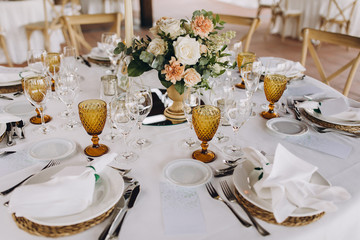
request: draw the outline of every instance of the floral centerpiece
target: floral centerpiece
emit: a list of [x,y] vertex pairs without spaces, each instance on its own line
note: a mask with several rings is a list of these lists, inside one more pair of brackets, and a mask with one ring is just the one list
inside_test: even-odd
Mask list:
[[179,94],[183,93],[186,87],[210,88],[208,81],[209,77],[216,77],[224,73],[227,68],[235,67],[236,63],[232,64],[228,61],[229,54],[226,53],[227,44],[235,35],[235,31],[230,31],[219,33],[217,31],[222,29],[225,22],[221,21],[218,15],[214,16],[211,11],[199,10],[194,12],[191,20],[182,19],[180,20],[168,17],[162,17],[150,31],[154,36],[152,40],[148,35],[145,39],[134,38],[131,47],[126,47],[124,43],[119,43],[115,51],[116,54],[124,53],[132,57],[130,62],[127,67],[128,76],[135,77],[142,75],[144,72],[155,69],[158,73],[159,79],[164,87],[168,88],[174,85],[175,89]]

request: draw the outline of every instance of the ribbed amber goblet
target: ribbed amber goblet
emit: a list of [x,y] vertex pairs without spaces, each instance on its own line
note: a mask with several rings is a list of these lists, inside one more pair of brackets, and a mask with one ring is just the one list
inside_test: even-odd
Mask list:
[[192,119],[193,125],[196,133],[198,137],[198,139],[202,141],[201,145],[202,149],[197,150],[193,152],[192,157],[197,160],[207,163],[213,161],[216,157],[215,153],[207,149],[209,145],[208,142],[211,141],[217,130],[219,125],[221,116],[220,113],[220,109],[214,106],[208,105],[201,105],[193,108]]
[[89,135],[92,135],[92,139],[93,144],[87,147],[86,147],[84,151],[86,155],[95,157],[100,156],[108,152],[108,147],[103,144],[99,144],[99,139],[98,135],[100,135],[105,125],[107,114],[107,104],[105,101],[97,99],[91,99],[80,102],[78,106],[80,119],[85,130]]
[[278,74],[269,74],[265,76],[264,83],[264,90],[266,97],[266,99],[270,102],[268,111],[262,111],[261,116],[267,119],[278,117],[279,115],[275,112],[274,107],[275,102],[277,102],[281,97],[286,88],[287,80],[286,76]]
[[[237,56],[237,63],[240,74],[242,73],[241,68],[245,65],[249,63],[250,63],[254,62],[256,58],[256,54],[252,52],[240,52]],[[245,83],[242,75],[241,77],[242,81],[234,86],[236,86],[238,88],[245,89]]]

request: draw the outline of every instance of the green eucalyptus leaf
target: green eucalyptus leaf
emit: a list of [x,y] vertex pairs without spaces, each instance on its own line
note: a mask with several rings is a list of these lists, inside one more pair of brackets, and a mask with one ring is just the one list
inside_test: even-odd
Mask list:
[[141,75],[146,71],[152,70],[151,69],[151,67],[147,64],[139,60],[140,61],[132,60],[128,66],[128,76],[132,77],[136,77]]
[[183,81],[177,81],[175,85],[174,86],[177,91],[179,94],[183,94],[183,93],[185,89],[185,85],[182,83],[181,82]]

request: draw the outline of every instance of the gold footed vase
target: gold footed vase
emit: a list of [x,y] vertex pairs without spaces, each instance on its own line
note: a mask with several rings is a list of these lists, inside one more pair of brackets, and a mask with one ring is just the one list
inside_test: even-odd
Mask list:
[[180,95],[176,90],[174,86],[175,85],[173,85],[168,88],[167,89],[167,93],[170,99],[173,100],[173,104],[165,109],[164,112],[165,117],[169,120],[174,124],[185,122],[186,120],[183,110],[183,101],[184,93]]

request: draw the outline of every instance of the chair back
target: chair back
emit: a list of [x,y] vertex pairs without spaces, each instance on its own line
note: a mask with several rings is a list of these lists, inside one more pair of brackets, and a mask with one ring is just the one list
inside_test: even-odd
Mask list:
[[[346,97],[348,95],[353,80],[360,62],[360,38],[348,35],[318,30],[309,28],[305,28],[302,32],[303,37],[303,41],[301,63],[304,67],[306,62],[307,54],[307,50],[309,49],[310,54],[314,61],[317,69],[323,82],[329,85],[329,82],[347,69],[350,68],[349,74],[344,86],[343,93]],[[319,57],[313,44],[314,40],[337,45],[356,49],[358,52],[357,56],[334,72],[331,75],[327,76],[321,63]]]
[[57,29],[62,27],[61,18],[62,16],[67,15],[76,15],[80,14],[80,9],[81,9],[79,0],[61,0],[59,4],[54,4],[56,3],[52,0],[43,0],[44,8],[44,15],[45,29]]
[[335,21],[346,22],[350,21],[352,17],[357,1],[358,0],[329,0],[328,8],[327,10],[326,19]]
[[220,19],[229,24],[234,24],[246,26],[249,26],[249,29],[247,33],[243,36],[242,37],[240,41],[244,41],[244,46],[243,51],[248,52],[252,37],[256,29],[259,27],[260,23],[260,19],[258,18],[246,17],[230,15],[218,14],[220,18]]
[[81,25],[101,24],[108,23],[113,23],[112,27],[110,31],[116,32],[119,37],[121,36],[121,22],[123,17],[121,13],[110,13],[106,14],[87,14],[68,16],[63,16],[62,19],[69,35],[70,41],[69,45],[73,46],[76,50],[77,56],[81,47],[82,46],[89,51],[91,51],[92,47],[85,39],[81,31]]

